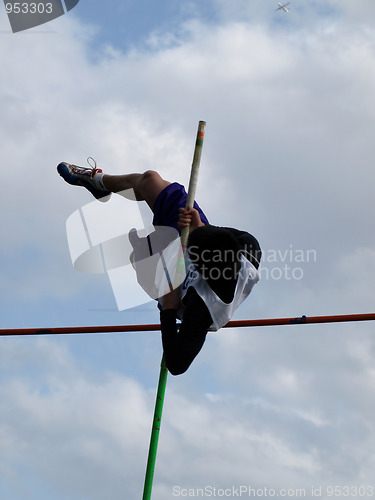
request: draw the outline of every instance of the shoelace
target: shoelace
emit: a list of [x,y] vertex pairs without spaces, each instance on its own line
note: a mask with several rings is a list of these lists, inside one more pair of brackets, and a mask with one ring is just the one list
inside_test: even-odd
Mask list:
[[[93,170],[97,169],[97,165],[96,160],[92,157],[88,157],[87,160],[87,162],[91,170]],[[91,159],[94,164],[92,165],[90,162]],[[87,168],[88,169],[87,167],[83,167],[83,168]]]
[[[92,176],[93,172],[94,173],[97,168],[97,164],[94,158],[90,157],[88,157],[87,160],[89,167],[72,165],[73,169],[77,171],[78,173],[79,171],[90,172]],[[92,165],[90,162],[91,159],[94,164]]]

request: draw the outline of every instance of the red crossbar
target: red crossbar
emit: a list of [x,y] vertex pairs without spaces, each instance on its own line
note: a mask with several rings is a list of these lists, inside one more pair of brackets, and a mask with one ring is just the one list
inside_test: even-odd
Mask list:
[[[130,332],[153,331],[160,331],[160,324],[146,324],[144,325],[125,325],[103,326],[65,327],[41,328],[0,329],[0,336],[42,335],[48,335],[96,333],[119,333]],[[275,318],[231,321],[223,328],[255,327],[283,325],[298,325],[316,323],[351,322],[366,321],[371,321],[375,320],[375,313],[368,313],[364,314],[337,315],[325,316],[305,316],[290,318]]]

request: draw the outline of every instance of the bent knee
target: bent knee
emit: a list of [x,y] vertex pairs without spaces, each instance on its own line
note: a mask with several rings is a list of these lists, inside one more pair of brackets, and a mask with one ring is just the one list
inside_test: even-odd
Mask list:
[[159,173],[153,170],[147,170],[142,174],[137,184],[134,188],[136,196],[138,200],[144,200],[152,207],[156,199],[159,194],[170,182],[163,180]]
[[154,190],[158,190],[160,185],[163,181],[159,173],[153,170],[147,170],[142,174],[136,187],[138,191],[142,194],[146,196],[150,192],[152,193]]
[[143,173],[141,178],[141,182],[153,182],[157,181],[161,178],[158,172],[157,172],[153,170],[148,170]]

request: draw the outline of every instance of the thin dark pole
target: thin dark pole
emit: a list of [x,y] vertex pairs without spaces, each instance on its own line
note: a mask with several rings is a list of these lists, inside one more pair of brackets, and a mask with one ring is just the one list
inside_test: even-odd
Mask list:
[[[115,333],[160,331],[160,324],[145,324],[141,325],[128,325],[69,327],[37,328],[0,329],[0,336],[27,336],[50,335],[73,334]],[[261,327],[266,326],[297,325],[320,323],[356,322],[367,321],[375,321],[375,313],[364,313],[362,314],[336,315],[316,316],[307,316],[284,318],[273,318],[245,320],[230,321],[224,328]]]

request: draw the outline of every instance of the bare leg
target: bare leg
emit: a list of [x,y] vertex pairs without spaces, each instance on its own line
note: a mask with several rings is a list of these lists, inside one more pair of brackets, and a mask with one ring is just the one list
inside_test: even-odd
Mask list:
[[107,190],[113,192],[119,192],[131,189],[133,190],[138,201],[146,201],[150,208],[152,209],[155,201],[161,191],[171,183],[161,178],[161,176],[155,171],[149,170],[142,174],[136,173],[121,175],[111,175],[105,174],[102,179],[104,185]]

